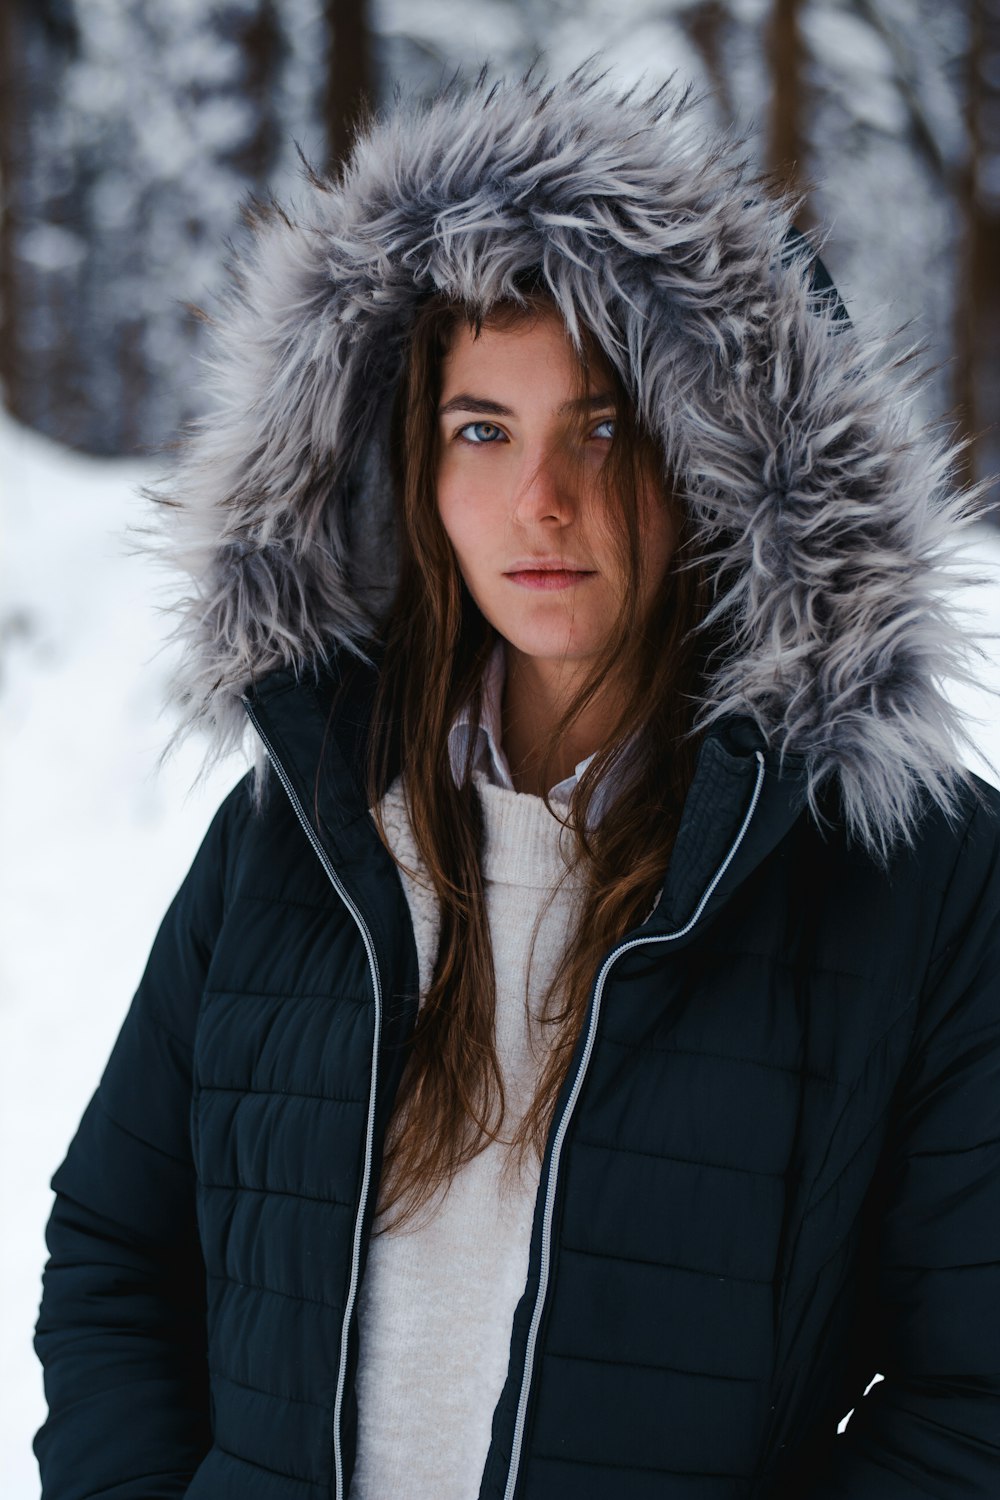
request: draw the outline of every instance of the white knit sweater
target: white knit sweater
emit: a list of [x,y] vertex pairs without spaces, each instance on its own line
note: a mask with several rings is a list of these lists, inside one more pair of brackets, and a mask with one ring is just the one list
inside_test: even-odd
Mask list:
[[[520,1177],[509,1170],[509,1153],[498,1142],[461,1169],[450,1188],[401,1231],[374,1235],[359,1296],[360,1339],[358,1456],[349,1500],[475,1500],[489,1444],[493,1411],[506,1376],[512,1315],[525,1286],[538,1165],[531,1156]],[[582,877],[572,869],[546,911],[542,909],[572,857],[572,840],[537,797],[496,786],[479,770],[474,777],[485,815],[483,874],[496,977],[496,1041],[508,1106],[503,1135],[508,1140],[533,1095],[543,1061],[545,1034],[536,1021],[539,1002],[569,938]],[[433,890],[401,874],[417,941],[421,997],[426,993],[437,951],[439,916]],[[398,780],[385,796],[383,810],[391,846],[405,863],[422,872]],[[528,960],[532,931],[541,914],[529,975]]]

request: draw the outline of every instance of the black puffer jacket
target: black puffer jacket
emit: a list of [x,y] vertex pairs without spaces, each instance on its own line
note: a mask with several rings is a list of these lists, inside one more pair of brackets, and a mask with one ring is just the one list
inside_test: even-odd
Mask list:
[[[486,297],[522,266],[542,263],[564,306],[607,318],[606,340],[663,440],[716,565],[733,645],[703,705],[708,728],[657,908],[605,956],[547,1146],[525,1285],[480,1494],[483,1500],[785,1500],[995,1500],[1000,1485],[1000,796],[957,765],[955,720],[937,680],[960,667],[962,643],[940,594],[942,561],[973,506],[947,489],[948,453],[905,435],[879,362],[786,253],[787,214],[760,199],[731,155],[696,144],[682,104],[610,96],[583,74],[549,94],[533,81],[442,99],[418,126],[397,115],[369,129],[342,184],[313,192],[299,228],[279,216],[261,227],[219,329],[219,368],[226,402],[189,451],[168,520],[196,586],[183,608],[191,649],[178,686],[189,716],[229,743],[248,716],[273,766],[260,809],[245,778],[222,806],[165,920],[103,1080],[58,1174],[38,1337],[52,1414],[36,1440],[47,1498],[189,1496],[191,1500],[344,1500],[350,1483],[356,1428],[357,1306],[388,1120],[417,1003],[417,958],[404,890],[367,812],[360,765],[378,659],[357,656],[392,578],[382,462],[383,424],[408,317],[428,286]],[[348,689],[325,736],[330,692],[343,679]]]

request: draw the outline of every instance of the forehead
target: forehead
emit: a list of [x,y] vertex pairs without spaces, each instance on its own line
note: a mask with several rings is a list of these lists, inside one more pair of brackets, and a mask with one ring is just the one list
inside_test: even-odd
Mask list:
[[[565,389],[580,381],[580,362],[565,326],[557,313],[545,311],[521,319],[510,325],[495,326],[485,322],[478,336],[463,318],[456,328],[442,362],[442,392],[446,397],[473,378],[494,388],[503,384],[509,393],[515,388],[540,389],[557,386]],[[591,369],[592,379],[599,374],[598,369]]]

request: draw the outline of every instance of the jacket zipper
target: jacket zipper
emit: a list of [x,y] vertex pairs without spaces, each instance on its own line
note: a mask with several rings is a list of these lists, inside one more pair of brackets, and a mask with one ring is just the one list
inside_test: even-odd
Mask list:
[[513,1500],[517,1483],[537,1339],[544,1307],[550,1267],[552,1221],[560,1157],[568,1127],[580,1093],[592,1054],[600,1012],[604,985],[610,968],[619,957],[636,947],[658,942],[668,943],[688,934],[698,921],[707,903],[744,839],[758,803],[765,772],[763,753],[756,750],[755,756],[758,762],[757,779],[747,813],[732,845],[704,892],[693,914],[685,926],[672,933],[635,938],[612,951],[604,961],[597,978],[584,1047],[569,1095],[556,1129],[547,1173],[541,1235],[539,1282],[528,1336],[509,1467],[503,1500]]
[[378,1058],[381,1035],[382,1011],[382,987],[371,933],[358,908],[346,890],[306,815],[299,798],[267,737],[262,730],[254,710],[244,696],[245,708],[298,819],[327,875],[356,924],[366,948],[374,995],[375,1018],[363,1171],[360,1198],[355,1221],[349,1284],[342,1322],[333,1422],[335,1500],[344,1500],[343,1460],[341,1424],[347,1365],[347,1350],[351,1320],[358,1289],[363,1224],[371,1183]]

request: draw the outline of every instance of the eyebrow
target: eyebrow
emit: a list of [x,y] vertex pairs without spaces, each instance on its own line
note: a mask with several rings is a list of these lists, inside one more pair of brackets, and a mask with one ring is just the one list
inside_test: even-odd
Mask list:
[[[512,417],[517,415],[514,410],[496,401],[466,393],[460,393],[439,407],[438,415],[442,417],[457,411],[474,413],[479,415]],[[593,410],[613,406],[616,401],[611,391],[603,391],[562,403],[558,410],[559,416],[574,410]]]

